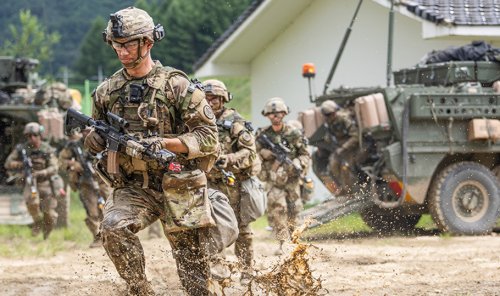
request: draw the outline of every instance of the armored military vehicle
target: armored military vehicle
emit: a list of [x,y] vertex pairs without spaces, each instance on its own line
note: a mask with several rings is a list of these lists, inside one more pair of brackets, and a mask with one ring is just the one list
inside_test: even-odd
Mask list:
[[[470,235],[488,233],[494,228],[499,216],[500,198],[500,61],[449,61],[418,66],[393,72],[394,86],[353,88],[337,88],[318,97],[310,96],[311,101],[317,106],[326,100],[332,100],[342,107],[354,110],[356,115],[353,119],[359,126],[360,150],[369,153],[363,161],[349,168],[357,182],[354,195],[347,197],[338,196],[304,212],[303,217],[311,216],[316,219],[312,227],[352,212],[359,211],[363,219],[369,226],[378,231],[408,230],[413,228],[423,214],[429,213],[440,230],[454,234]],[[324,145],[326,128],[318,118],[319,108],[315,108],[307,121],[302,118],[306,131],[313,129],[309,134],[310,144],[317,147]],[[329,176],[323,160],[313,157],[314,172],[334,194],[336,176]],[[310,79],[315,74],[310,65],[306,65],[302,74]],[[325,86],[325,91],[340,56],[338,54]]]
[[34,72],[38,64],[38,60],[26,58],[4,57],[0,57],[0,162],[2,165],[0,167],[0,224],[28,224],[32,222],[31,218],[27,212],[22,194],[22,184],[15,182],[13,176],[9,176],[3,166],[8,155],[22,139],[22,132],[25,124],[32,121],[38,121],[37,113],[42,107],[32,104],[35,90],[33,88],[36,77],[36,72]]

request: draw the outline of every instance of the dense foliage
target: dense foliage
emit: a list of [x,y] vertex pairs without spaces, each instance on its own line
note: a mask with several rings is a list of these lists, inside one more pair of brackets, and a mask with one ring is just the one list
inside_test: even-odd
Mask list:
[[60,42],[53,46],[53,59],[44,63],[43,72],[57,76],[61,76],[60,70],[64,67],[69,68],[74,77],[78,79],[87,78],[96,78],[100,70],[105,76],[112,74],[118,65],[113,51],[102,42],[101,35],[110,14],[120,9],[133,4],[150,12],[156,23],[161,23],[166,29],[166,38],[154,46],[153,57],[160,60],[163,64],[170,65],[191,72],[191,66],[213,42],[217,38],[221,35],[249,4],[252,0],[140,0],[136,1],[132,0],[115,1],[111,0],[89,0],[85,1],[69,0],[54,1],[48,0],[4,0],[0,12],[0,36],[4,36],[0,41],[0,48],[9,40],[16,40],[17,36],[12,36],[9,31],[9,25],[18,26],[17,32],[22,30],[19,15],[21,9],[29,11],[46,30],[48,35],[55,33],[60,34]]

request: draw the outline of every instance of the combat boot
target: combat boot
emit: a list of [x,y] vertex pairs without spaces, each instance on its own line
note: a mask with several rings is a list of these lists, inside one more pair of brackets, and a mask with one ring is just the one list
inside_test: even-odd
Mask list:
[[283,250],[284,240],[280,240],[279,246],[278,248],[274,253],[274,255],[279,256],[283,254],[284,253]]
[[43,223],[43,239],[46,240],[53,229],[55,224],[55,219],[48,214],[44,214]]
[[38,236],[40,233],[42,229],[42,220],[40,219],[36,220],[35,220],[31,227],[31,235],[34,237]]
[[127,296],[155,296],[156,294],[154,291],[150,282],[146,280],[141,281],[135,284],[129,284],[128,287],[127,292]]

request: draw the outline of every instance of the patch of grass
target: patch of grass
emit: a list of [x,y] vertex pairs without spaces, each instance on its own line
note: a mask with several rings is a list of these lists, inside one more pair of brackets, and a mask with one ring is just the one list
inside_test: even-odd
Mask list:
[[71,196],[70,221],[70,227],[63,229],[56,229],[52,231],[48,239],[44,241],[41,234],[36,237],[31,237],[31,229],[25,225],[0,225],[0,257],[20,258],[25,257],[50,257],[61,251],[70,249],[79,248],[84,249],[88,247],[92,240],[92,236],[84,222],[86,215],[85,211],[79,199],[78,194],[73,192]]
[[317,237],[326,236],[332,234],[348,233],[361,232],[372,232],[371,228],[365,224],[361,217],[358,213],[354,213],[344,217],[328,222],[322,225],[312,229],[306,231],[303,237]]
[[437,229],[436,225],[429,214],[424,214],[419,221],[415,227],[417,228],[421,228],[427,230]]

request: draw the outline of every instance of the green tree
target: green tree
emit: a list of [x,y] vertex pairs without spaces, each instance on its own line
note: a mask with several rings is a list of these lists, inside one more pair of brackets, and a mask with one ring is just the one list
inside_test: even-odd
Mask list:
[[37,16],[32,16],[30,10],[22,10],[19,12],[20,28],[9,24],[9,31],[13,38],[5,40],[0,51],[2,55],[37,58],[41,62],[49,61],[52,59],[53,51],[53,46],[59,42],[60,36],[58,32],[48,33],[43,25],[39,23]]
[[87,79],[97,80],[98,71],[102,71],[103,76],[110,76],[115,71],[120,68],[120,64],[113,49],[102,40],[102,32],[108,23],[101,17],[97,17],[93,22],[90,29],[82,40],[80,48],[80,55],[76,62],[75,69],[77,73],[77,78],[82,80]]

